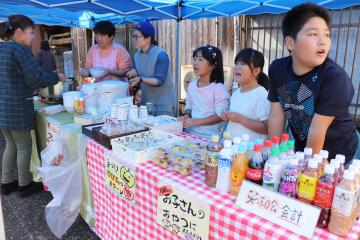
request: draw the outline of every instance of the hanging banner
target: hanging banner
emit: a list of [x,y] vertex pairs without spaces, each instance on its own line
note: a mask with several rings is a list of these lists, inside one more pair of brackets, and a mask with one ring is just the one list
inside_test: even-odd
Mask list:
[[210,207],[209,205],[194,198],[174,187],[164,182],[158,182],[158,198],[157,219],[157,223],[181,238],[187,240],[207,240],[209,235],[210,211]]
[[55,138],[59,133],[60,132],[60,128],[61,124],[56,120],[49,117],[47,117],[46,120],[46,143],[47,145],[53,142]]
[[125,163],[119,160],[114,158],[113,154],[105,154],[105,177],[106,185],[119,196],[125,199],[129,204],[135,205],[135,197],[136,173],[135,168],[129,166]]
[[293,198],[288,197],[280,193],[268,190],[258,185],[245,180],[242,185],[235,204],[254,214],[303,236],[308,238],[312,238],[320,213],[320,209],[314,206],[302,202]]

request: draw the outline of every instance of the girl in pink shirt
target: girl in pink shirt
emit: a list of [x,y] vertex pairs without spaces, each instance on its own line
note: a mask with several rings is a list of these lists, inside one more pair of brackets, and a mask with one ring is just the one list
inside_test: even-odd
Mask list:
[[224,85],[224,76],[221,50],[213,46],[208,45],[196,49],[193,54],[193,67],[197,79],[192,81],[189,86],[187,95],[185,111],[185,115],[183,119],[184,126],[188,132],[202,137],[210,140],[211,135],[221,135],[224,127],[224,123],[220,117],[222,112],[228,110],[229,106],[229,94]]
[[114,79],[118,79],[123,81],[127,81],[126,74],[132,67],[132,62],[129,54],[125,48],[120,45],[113,42],[114,37],[115,33],[115,26],[111,22],[107,21],[99,21],[95,26],[94,31],[97,44],[91,47],[88,53],[86,58],[85,69],[81,69],[81,76],[90,76],[89,68],[93,68],[105,70],[106,74],[104,76],[96,78],[96,82]]

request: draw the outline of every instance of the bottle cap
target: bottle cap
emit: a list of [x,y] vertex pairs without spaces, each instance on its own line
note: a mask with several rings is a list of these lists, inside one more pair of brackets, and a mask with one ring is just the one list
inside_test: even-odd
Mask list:
[[227,131],[223,132],[223,138],[226,139],[230,139],[231,135],[230,132],[225,132]]
[[293,149],[295,147],[295,143],[294,140],[288,140],[287,145],[288,149]]
[[285,134],[281,134],[281,139],[284,143],[285,142],[289,140],[289,135],[284,133]]
[[79,100],[81,101],[85,101],[84,100],[81,96]]
[[332,159],[330,164],[336,168],[334,169],[339,169],[340,167],[340,161],[337,159]]
[[299,160],[296,158],[290,158],[289,163],[290,165],[297,166],[299,165]]
[[258,138],[255,140],[255,144],[261,144],[262,145],[263,144],[263,140]]
[[246,144],[242,143],[240,143],[239,149],[239,153],[246,153],[247,149],[247,148]]
[[341,154],[337,154],[335,157],[335,159],[339,159],[340,161],[340,163],[344,164],[345,162],[345,156]]
[[233,143],[237,145],[239,145],[241,142],[241,138],[239,137],[234,137],[233,139]]
[[243,134],[242,136],[242,140],[245,141],[249,141],[250,136],[247,134]]
[[280,152],[287,152],[288,151],[287,146],[286,144],[280,144],[279,146]]
[[317,168],[318,168],[318,164],[317,160],[313,159],[309,159],[308,164],[309,168],[314,168],[312,169]]
[[313,157],[318,163],[321,163],[323,158],[320,154],[314,154]]
[[219,142],[219,136],[217,135],[212,135],[211,137],[211,141],[217,143]]
[[307,147],[305,148],[304,149],[304,154],[306,155],[310,155],[311,157],[312,153],[312,148],[308,147]]
[[344,173],[343,178],[347,180],[351,180],[350,181],[354,180],[354,172],[349,170],[345,170]]
[[271,156],[278,157],[279,157],[280,153],[279,149],[278,148],[275,148],[271,149]]
[[269,140],[265,140],[264,143],[264,147],[270,148],[272,144],[273,143]]
[[224,148],[231,148],[232,147],[232,143],[231,140],[224,140]]
[[335,168],[329,164],[327,164],[326,166],[325,164],[324,172],[325,174],[329,174],[333,175],[335,172]]
[[352,164],[360,167],[360,160],[358,159],[353,159]]
[[319,154],[324,158],[328,158],[329,154],[330,153],[326,150],[321,150]]
[[262,148],[262,145],[260,144],[255,144],[254,147],[254,151],[257,152],[261,152]]
[[360,167],[353,164],[351,164],[348,169],[354,172],[354,174],[356,174],[360,173]]
[[275,144],[279,144],[280,140],[278,136],[273,136],[271,139],[272,143]]
[[254,150],[254,142],[248,142],[248,147],[247,145],[248,150]]
[[299,151],[297,152],[296,153],[296,158],[300,160],[304,160],[304,153]]

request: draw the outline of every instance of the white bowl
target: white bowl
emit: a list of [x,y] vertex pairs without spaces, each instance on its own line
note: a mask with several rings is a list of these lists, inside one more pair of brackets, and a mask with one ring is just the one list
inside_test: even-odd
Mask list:
[[101,69],[95,68],[91,68],[90,71],[91,75],[96,78],[100,78],[106,75],[106,71]]

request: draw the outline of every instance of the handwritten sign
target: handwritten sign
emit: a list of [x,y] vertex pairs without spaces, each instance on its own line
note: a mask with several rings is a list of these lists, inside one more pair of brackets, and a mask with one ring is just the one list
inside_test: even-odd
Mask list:
[[61,124],[57,121],[56,120],[47,118],[46,123],[46,143],[47,145],[51,143],[55,140],[55,137],[59,134],[60,130],[60,126]]
[[176,188],[173,187],[166,183],[160,181],[158,184],[158,198],[157,219],[157,223],[181,238],[187,240],[207,240],[209,235],[210,211],[210,206],[192,197]]
[[105,177],[106,185],[119,196],[125,199],[129,204],[135,205],[135,188],[136,172],[133,168],[122,162],[116,159],[114,159],[112,155],[106,153],[105,158]]
[[242,208],[268,220],[283,227],[308,238],[312,237],[319,217],[320,209],[316,207],[286,196],[282,194],[265,189],[258,185],[252,183],[248,181],[244,181],[241,187],[241,189],[236,201],[236,204]]

